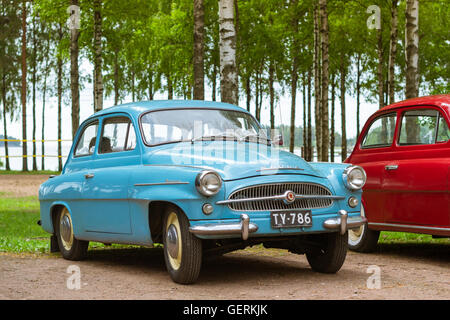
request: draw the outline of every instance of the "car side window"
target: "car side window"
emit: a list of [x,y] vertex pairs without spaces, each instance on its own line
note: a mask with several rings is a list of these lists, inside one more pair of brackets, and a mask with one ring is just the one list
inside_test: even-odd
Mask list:
[[396,112],[391,114],[381,116],[373,121],[368,130],[361,144],[362,148],[369,148],[386,147],[391,146],[394,137],[396,120]]
[[90,124],[85,127],[81,136],[77,143],[74,154],[74,156],[85,156],[92,155],[94,152],[98,129],[98,123],[97,121],[95,122]]
[[436,133],[439,114],[438,110],[428,109],[419,109],[403,112],[399,140],[399,145],[411,145],[434,144],[436,140]]
[[129,118],[121,116],[123,117],[116,117],[108,118],[104,121],[103,126],[102,135],[100,140],[99,149],[98,153],[108,153],[126,151],[135,149],[136,145],[136,137],[135,133],[134,128]]
[[438,124],[438,128],[437,133],[436,142],[445,142],[449,140],[450,140],[450,131],[449,129],[446,121],[445,118],[440,115]]

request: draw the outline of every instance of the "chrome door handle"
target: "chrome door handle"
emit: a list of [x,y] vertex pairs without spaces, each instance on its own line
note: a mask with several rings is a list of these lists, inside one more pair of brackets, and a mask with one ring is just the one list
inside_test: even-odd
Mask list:
[[398,169],[398,165],[386,165],[385,168],[387,170],[396,170]]
[[90,179],[94,177],[94,174],[86,174],[84,175],[85,179]]

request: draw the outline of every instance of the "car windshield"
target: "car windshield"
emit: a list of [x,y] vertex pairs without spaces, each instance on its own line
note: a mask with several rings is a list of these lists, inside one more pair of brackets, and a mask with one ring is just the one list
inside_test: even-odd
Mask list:
[[244,112],[228,110],[212,109],[173,109],[149,112],[141,116],[141,128],[143,132],[143,136],[147,145],[153,145],[176,142],[187,141],[192,142],[206,140],[225,140],[252,141],[266,143],[269,141],[264,130],[257,123],[252,116]]

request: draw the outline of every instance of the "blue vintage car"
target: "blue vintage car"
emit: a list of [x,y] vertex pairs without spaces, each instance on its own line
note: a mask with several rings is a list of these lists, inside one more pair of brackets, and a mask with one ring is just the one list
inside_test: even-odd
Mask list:
[[360,215],[361,192],[367,176],[362,168],[348,164],[308,163],[294,154],[280,150],[277,139],[272,140],[249,112],[235,105],[215,102],[170,100],[130,103],[105,109],[91,116],[80,125],[61,175],[53,177],[41,185],[39,195],[42,228],[51,234],[52,249],[60,250],[64,258],[78,261],[86,256],[90,241],[151,246],[155,243],[163,243],[165,260],[168,272],[175,282],[187,284],[196,281],[200,272],[202,257],[210,253],[223,253],[261,243],[266,247],[287,249],[292,253],[305,254],[313,270],[333,274],[340,269],[346,257],[348,229],[360,227],[366,220]]

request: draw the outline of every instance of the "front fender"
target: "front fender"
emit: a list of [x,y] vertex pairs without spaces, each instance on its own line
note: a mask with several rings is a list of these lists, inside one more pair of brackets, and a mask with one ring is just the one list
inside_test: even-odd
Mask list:
[[320,163],[309,163],[313,168],[323,174],[328,180],[337,194],[345,195],[347,198],[351,196],[356,196],[359,200],[359,205],[355,208],[349,208],[348,204],[344,204],[348,207],[346,210],[356,211],[360,211],[360,208],[362,200],[362,190],[352,191],[345,187],[343,177],[343,173],[345,169],[352,165],[347,163],[330,163],[322,162]]
[[176,205],[185,212],[189,220],[204,219],[212,219],[220,217],[221,209],[219,206],[211,215],[207,216],[202,213],[202,205],[207,202],[213,204],[217,201],[223,200],[226,192],[224,183],[219,193],[211,197],[205,197],[198,192],[195,186],[195,180],[198,174],[203,170],[202,168],[185,166],[153,166],[145,165],[137,170],[135,170],[131,175],[129,197],[131,201],[144,201],[149,203],[153,201],[165,201]]

